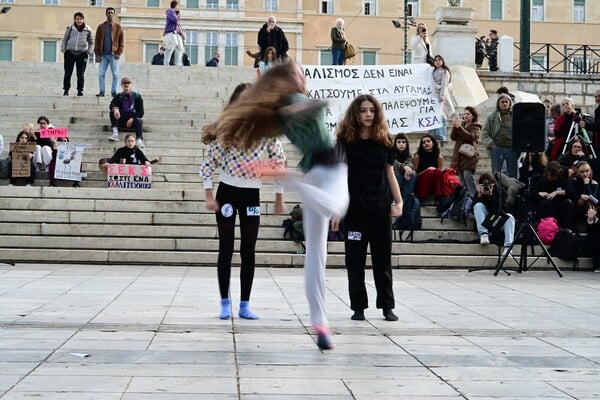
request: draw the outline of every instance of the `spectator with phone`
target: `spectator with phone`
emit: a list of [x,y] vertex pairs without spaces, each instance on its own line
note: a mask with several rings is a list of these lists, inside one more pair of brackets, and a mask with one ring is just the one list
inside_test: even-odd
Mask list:
[[[474,175],[479,160],[478,143],[481,129],[481,125],[478,121],[478,114],[475,108],[469,106],[465,108],[462,121],[459,118],[454,120],[450,138],[455,142],[450,168],[454,168],[457,172],[461,182],[468,190],[470,196],[474,197],[477,190]],[[466,150],[460,150],[465,148],[465,145],[470,145],[469,150],[473,150],[473,154],[467,154]]]
[[571,184],[572,189],[569,192],[570,197],[574,204],[575,210],[575,220],[577,230],[582,232],[585,231],[585,221],[587,210],[590,205],[598,206],[598,196],[599,198],[598,183],[593,178],[592,168],[588,162],[584,161],[577,164],[577,174],[574,180],[573,178]]

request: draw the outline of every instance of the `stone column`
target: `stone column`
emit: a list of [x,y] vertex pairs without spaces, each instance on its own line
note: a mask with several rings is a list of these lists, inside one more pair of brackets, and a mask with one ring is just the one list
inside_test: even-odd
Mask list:
[[462,7],[441,7],[436,9],[436,19],[437,25],[431,37],[433,50],[432,55],[440,54],[444,59],[448,66],[458,66],[460,65],[475,68],[475,40],[477,28],[470,26],[474,11],[472,8]]
[[[498,67],[500,71],[505,72],[514,72],[514,41],[512,37],[505,35],[500,37],[498,43]],[[529,62],[528,58],[525,62]]]

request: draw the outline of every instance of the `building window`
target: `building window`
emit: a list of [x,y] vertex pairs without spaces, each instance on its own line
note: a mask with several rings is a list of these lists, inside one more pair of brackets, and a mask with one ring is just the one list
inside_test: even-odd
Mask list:
[[147,7],[160,7],[160,0],[146,0],[146,3]]
[[187,54],[190,61],[190,64],[195,65],[193,64],[198,64],[198,42],[199,44],[198,35],[198,31],[188,31],[190,32],[185,32],[186,36],[185,49],[186,54]]
[[573,11],[573,22],[580,23],[584,23],[585,21],[585,0],[574,0]]
[[321,0],[321,8],[320,12],[323,14],[333,14],[333,8],[334,10],[333,4],[333,0]]
[[43,41],[42,44],[42,61],[45,62],[56,62],[57,60],[57,42],[55,41]]
[[503,19],[502,18],[502,9],[503,7],[502,0],[491,0],[490,3],[490,19],[499,20]]
[[238,4],[238,0],[227,0],[226,5],[226,9],[231,10],[238,10],[239,5]]
[[376,52],[374,51],[363,51],[362,53],[362,57],[363,65],[376,65]]
[[187,0],[186,3],[186,8],[191,9],[198,9],[199,7],[199,1],[197,0]]
[[227,32],[226,35],[225,58],[225,65],[238,65],[238,34],[234,32]]
[[210,32],[206,32],[205,55],[205,63],[212,59],[214,54],[218,49],[218,33],[213,31],[208,31]]
[[[218,9],[218,0],[207,0],[206,3],[206,8],[209,9]],[[212,56],[211,57],[212,59]]]
[[102,7],[103,5],[103,0],[90,0],[90,6]]
[[332,65],[333,63],[333,59],[332,55],[331,50],[327,49],[328,50],[320,50],[320,65]]
[[419,0],[408,0],[407,5],[407,16],[418,17],[419,15]]
[[278,9],[277,0],[265,0],[265,11],[277,11]]
[[12,40],[0,40],[0,61],[12,61]]
[[377,0],[363,0],[363,7],[364,15],[373,16],[377,15]]
[[151,63],[154,56],[154,55],[158,53],[159,48],[159,44],[154,44],[146,43],[145,46],[145,62],[147,63]]
[[533,72],[546,72],[546,57],[543,55],[533,55],[531,56],[530,65],[530,71]]
[[544,0],[534,0],[532,1],[531,12],[531,20],[534,21],[543,21],[544,19]]
[[58,5],[58,0],[44,0],[44,5]]
[[15,0],[0,0],[0,4],[14,4],[15,2]]

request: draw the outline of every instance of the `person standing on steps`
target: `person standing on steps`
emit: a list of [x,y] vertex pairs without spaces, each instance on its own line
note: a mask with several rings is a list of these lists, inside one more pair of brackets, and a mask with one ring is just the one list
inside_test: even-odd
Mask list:
[[111,94],[114,97],[117,93],[117,87],[119,80],[119,61],[124,49],[124,34],[121,25],[114,21],[116,10],[112,7],[108,7],[105,12],[106,17],[106,21],[98,26],[96,34],[96,40],[94,50],[96,56],[96,60],[99,64],[99,93],[95,96],[102,97],[105,95],[105,77],[109,64],[112,73]]
[[85,23],[84,16],[81,12],[74,13],[74,23],[67,27],[61,43],[61,51],[64,55],[64,62],[63,95],[68,97],[71,84],[71,79],[74,66],[76,67],[77,79],[77,96],[83,96],[84,84],[84,76],[87,64],[88,57],[94,46],[94,41],[91,28]]

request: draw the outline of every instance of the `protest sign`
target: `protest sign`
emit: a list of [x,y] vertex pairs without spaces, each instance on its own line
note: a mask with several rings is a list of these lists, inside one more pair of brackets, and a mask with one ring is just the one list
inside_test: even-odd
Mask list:
[[92,146],[88,144],[82,144],[67,142],[59,142],[57,144],[57,153],[55,163],[55,167],[54,178],[56,179],[76,181],[81,181],[83,177],[88,175],[85,173],[81,172],[81,166],[84,149]]
[[126,189],[151,189],[151,184],[152,172],[152,168],[144,165],[126,164],[108,164],[107,173],[107,188]]
[[68,130],[65,128],[50,128],[46,129],[41,129],[40,132],[40,138],[63,138],[68,137]]
[[10,148],[12,160],[12,177],[15,178],[31,177],[31,167],[32,153],[36,150],[35,143],[27,143],[23,144],[19,143],[10,143]]
[[433,89],[434,85],[432,69],[428,64],[414,64],[412,65],[385,65],[329,66],[313,65],[303,66],[308,88],[308,97],[328,101],[328,106],[325,110],[325,120],[330,131],[334,134],[338,122],[344,115],[348,107],[354,98],[361,94],[372,94],[382,105],[389,128],[391,133],[425,131],[442,126],[442,114],[439,100]]

